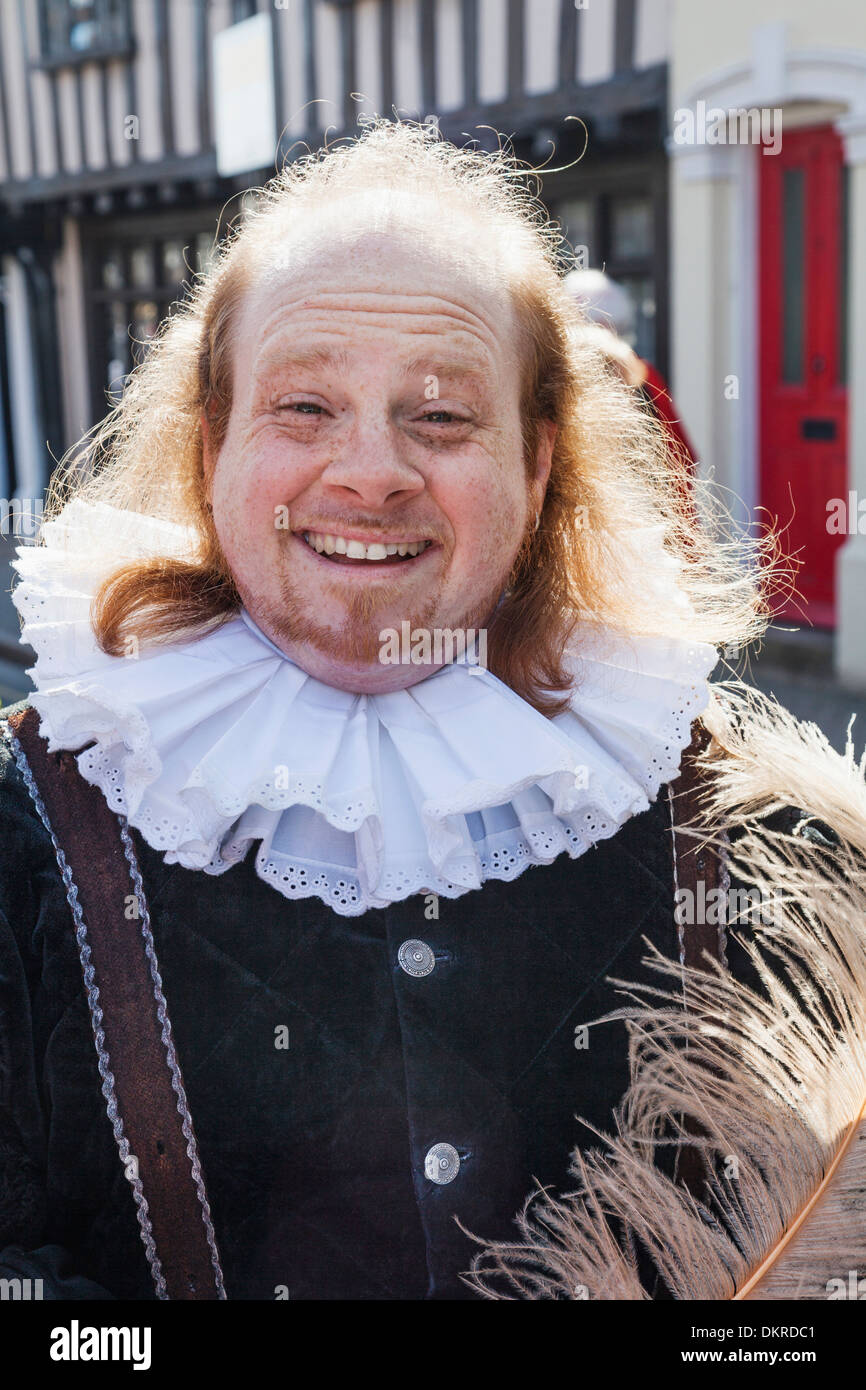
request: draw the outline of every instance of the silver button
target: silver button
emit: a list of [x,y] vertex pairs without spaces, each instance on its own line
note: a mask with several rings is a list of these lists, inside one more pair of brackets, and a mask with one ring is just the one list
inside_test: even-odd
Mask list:
[[456,1177],[460,1166],[460,1159],[456,1149],[449,1143],[438,1143],[431,1147],[425,1158],[425,1175],[429,1180],[441,1185],[449,1183]]
[[398,961],[403,970],[408,974],[414,977],[424,977],[433,971],[435,963],[434,953],[428,944],[420,940],[410,939],[402,943],[398,950]]

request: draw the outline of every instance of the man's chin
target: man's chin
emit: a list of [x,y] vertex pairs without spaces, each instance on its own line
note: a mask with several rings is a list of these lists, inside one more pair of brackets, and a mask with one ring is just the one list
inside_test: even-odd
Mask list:
[[[259,624],[269,637],[298,665],[309,673],[343,688],[370,689],[397,688],[421,678],[426,672],[411,666],[408,680],[394,680],[393,663],[388,640],[395,630],[400,633],[401,619],[383,611],[381,615],[371,615],[363,621],[346,616],[339,626],[333,627],[314,621],[311,616],[293,606],[280,614],[260,615]],[[349,684],[344,685],[341,674]],[[418,623],[417,615],[412,621]]]
[[382,641],[379,635],[380,630],[377,625],[375,629],[355,630],[348,632],[324,633],[305,644],[308,648],[331,661],[359,674],[381,670]]
[[421,681],[439,666],[383,661],[382,643],[376,635],[375,642],[358,641],[342,642],[338,640],[282,644],[291,660],[310,676],[332,687],[357,694],[386,693],[406,688]]
[[406,606],[398,601],[371,602],[371,590],[356,596],[341,612],[325,613],[312,595],[301,596],[285,588],[278,606],[258,616],[250,610],[268,636],[303,670],[333,686],[361,693],[402,689],[411,686],[449,663],[466,659],[471,644],[478,642],[484,617],[493,611],[502,585],[490,592],[485,603],[476,601],[449,619],[438,589],[407,613]]

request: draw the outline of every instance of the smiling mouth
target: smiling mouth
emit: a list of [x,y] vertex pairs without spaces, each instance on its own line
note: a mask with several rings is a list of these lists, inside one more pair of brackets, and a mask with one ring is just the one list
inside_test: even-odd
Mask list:
[[337,564],[359,568],[382,565],[392,566],[409,564],[435,545],[431,539],[366,542],[329,533],[321,533],[310,531],[300,531],[295,533],[305,545],[324,560]]

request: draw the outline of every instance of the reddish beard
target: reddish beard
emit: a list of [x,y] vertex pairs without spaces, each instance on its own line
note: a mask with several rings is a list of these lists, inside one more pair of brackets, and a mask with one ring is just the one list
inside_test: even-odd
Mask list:
[[[284,576],[281,586],[282,605],[278,614],[268,615],[275,633],[288,643],[311,646],[322,654],[345,662],[371,664],[378,662],[382,644],[379,634],[382,628],[381,615],[391,609],[401,593],[402,583],[390,583],[341,594],[346,610],[345,620],[339,628],[333,628],[315,621],[308,605],[289,576]],[[413,624],[423,626],[435,610],[436,598],[427,601],[412,618]]]
[[[436,624],[441,592],[438,588],[417,610],[394,615],[395,602],[399,601],[402,585],[398,582],[372,586],[346,594],[341,590],[340,595],[346,607],[346,618],[337,629],[316,622],[310,611],[310,606],[289,575],[284,575],[281,584],[282,601],[278,611],[261,613],[271,634],[280,644],[311,647],[323,655],[347,664],[377,665],[380,661],[382,646],[381,632],[385,626],[399,629],[401,622],[408,621],[411,630],[431,630]],[[439,626],[464,631],[482,626],[492,613],[501,594],[502,585],[498,584],[484,599],[471,605],[453,621],[439,622]]]

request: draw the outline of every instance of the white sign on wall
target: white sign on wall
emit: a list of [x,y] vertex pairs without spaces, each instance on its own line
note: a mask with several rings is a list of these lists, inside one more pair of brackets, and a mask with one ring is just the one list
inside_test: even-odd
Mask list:
[[213,43],[213,95],[215,140],[218,174],[228,176],[273,166],[276,153],[276,142],[271,22],[269,14],[265,12],[225,28],[215,35]]

